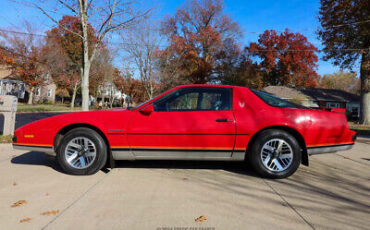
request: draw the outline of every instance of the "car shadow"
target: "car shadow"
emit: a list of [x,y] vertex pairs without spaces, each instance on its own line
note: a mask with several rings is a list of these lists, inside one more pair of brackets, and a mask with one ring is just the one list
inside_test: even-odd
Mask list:
[[117,161],[115,167],[116,168],[139,168],[162,169],[196,169],[213,170],[211,169],[218,170],[223,170],[235,173],[249,175],[258,177],[258,175],[251,169],[249,165],[243,162],[214,161],[196,161],[188,160],[190,161],[172,160],[139,160],[137,161]]
[[[136,161],[115,161],[115,168],[140,168],[163,169],[186,169],[223,170],[235,173],[253,176],[259,177],[248,165],[243,162],[233,162],[211,161],[191,161],[169,160],[140,160]],[[55,159],[55,157],[49,156],[44,153],[40,152],[31,151],[15,157],[11,159],[11,163],[15,164],[47,166],[59,172],[65,173],[58,164]],[[104,168],[101,170],[105,173],[109,173],[109,168]]]
[[64,173],[61,168],[57,163],[54,157],[49,156],[44,153],[40,152],[31,151],[18,156],[12,158],[11,161],[12,164],[34,165],[46,166],[51,168],[59,172],[60,172]]

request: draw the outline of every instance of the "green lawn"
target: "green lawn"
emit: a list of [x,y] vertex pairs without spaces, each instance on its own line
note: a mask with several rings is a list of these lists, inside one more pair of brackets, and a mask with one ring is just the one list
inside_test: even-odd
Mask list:
[[81,109],[81,107],[70,108],[68,104],[44,104],[28,105],[23,103],[19,103],[18,105],[17,112],[48,112],[67,111],[80,111]]
[[5,136],[1,135],[0,136],[0,143],[12,143],[12,135]]

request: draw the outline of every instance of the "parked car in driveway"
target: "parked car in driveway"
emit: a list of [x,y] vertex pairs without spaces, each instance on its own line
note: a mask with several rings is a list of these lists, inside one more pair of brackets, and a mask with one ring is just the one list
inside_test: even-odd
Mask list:
[[45,152],[56,157],[62,168],[69,174],[94,174],[104,166],[107,161],[122,160],[190,160],[249,161],[253,167],[261,176],[273,178],[284,178],[293,174],[301,164],[308,165],[308,155],[351,149],[354,143],[356,136],[354,131],[349,130],[345,114],[336,112],[311,109],[300,106],[263,92],[235,86],[213,85],[184,85],[175,88],[130,110],[110,110],[73,113],[56,116],[31,123],[16,130],[13,142],[14,148]]

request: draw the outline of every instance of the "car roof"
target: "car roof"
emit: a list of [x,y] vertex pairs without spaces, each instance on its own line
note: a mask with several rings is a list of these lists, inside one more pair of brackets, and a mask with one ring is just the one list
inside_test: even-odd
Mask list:
[[209,84],[188,84],[186,85],[181,85],[174,88],[175,89],[181,88],[192,87],[216,87],[221,88],[219,87],[226,88],[235,88],[239,86],[225,85]]

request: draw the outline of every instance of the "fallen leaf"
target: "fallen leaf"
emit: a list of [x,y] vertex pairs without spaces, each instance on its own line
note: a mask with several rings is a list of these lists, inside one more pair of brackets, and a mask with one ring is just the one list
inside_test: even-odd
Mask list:
[[344,157],[344,159],[351,159],[348,157]]
[[14,204],[10,206],[12,207],[15,207],[26,204],[27,202],[24,200],[20,200],[15,203],[12,203]]
[[20,223],[30,222],[32,218],[24,218],[26,219],[22,219],[21,218]]
[[59,212],[59,210],[53,210],[51,211],[47,211],[40,214],[43,215],[47,215],[48,216],[53,215],[57,215]]
[[44,194],[47,196],[49,196],[49,193]]
[[188,180],[188,178],[183,178],[183,180]]
[[13,186],[16,186],[18,184],[15,182],[14,181]]
[[202,215],[202,216],[199,217],[195,219],[195,222],[201,222],[207,220],[207,218],[206,217]]

